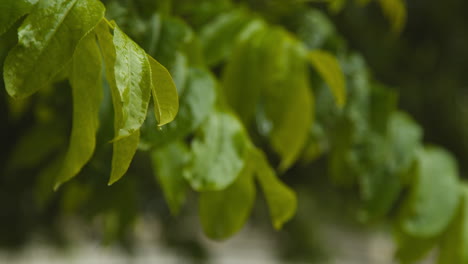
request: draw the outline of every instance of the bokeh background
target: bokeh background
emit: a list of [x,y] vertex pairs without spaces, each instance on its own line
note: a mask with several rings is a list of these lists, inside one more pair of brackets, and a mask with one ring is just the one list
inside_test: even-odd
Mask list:
[[[0,224],[0,263],[152,263],[367,263],[380,264],[393,263],[393,243],[389,225],[384,221],[362,224],[356,215],[356,190],[339,188],[332,184],[327,176],[326,158],[319,158],[310,164],[295,166],[281,177],[298,192],[299,206],[296,217],[280,231],[274,231],[268,224],[268,212],[264,201],[259,200],[253,215],[242,232],[226,242],[213,242],[204,236],[199,226],[193,192],[180,216],[171,216],[150,168],[148,157],[142,154],[137,156],[128,175],[110,189],[106,187],[107,169],[102,167],[110,161],[110,148],[103,146],[97,154],[98,160],[83,172],[75,187],[52,194],[48,203],[37,203],[37,192],[43,192],[37,173],[49,160],[34,164],[34,156],[20,162],[32,165],[19,170],[12,168],[11,160],[20,138],[34,127],[30,125],[36,121],[53,119],[70,120],[69,89],[57,89],[53,97],[46,92],[38,95],[25,104],[16,103],[14,107],[4,91],[2,80],[0,96]],[[318,42],[330,34],[350,50],[361,55],[374,79],[398,92],[398,107],[406,111],[424,128],[424,141],[443,146],[454,154],[460,167],[460,174],[464,176],[468,167],[468,30],[468,2],[461,0],[423,0],[406,1],[407,20],[400,34],[391,31],[391,21],[382,12],[377,2],[371,2],[364,6],[353,1],[346,2],[340,11],[330,10],[329,4],[319,1],[244,0],[234,2],[245,5],[270,21],[291,28],[295,26],[296,2],[314,9],[318,20],[307,34]],[[114,19],[134,39],[152,55],[164,61],[156,49],[150,45],[149,31],[154,12],[169,12],[182,18],[195,29],[211,17],[195,16],[198,10],[217,10],[230,1],[146,1],[104,0],[108,10],[107,17]],[[69,130],[68,124],[59,122],[36,128],[42,140],[34,141],[36,152],[49,151],[54,146],[63,145]],[[15,41],[14,31],[0,38],[0,60],[4,59],[7,50]],[[65,127],[60,134],[50,134],[50,125]],[[433,263],[430,255],[425,263]],[[57,84],[61,88],[68,84]]]

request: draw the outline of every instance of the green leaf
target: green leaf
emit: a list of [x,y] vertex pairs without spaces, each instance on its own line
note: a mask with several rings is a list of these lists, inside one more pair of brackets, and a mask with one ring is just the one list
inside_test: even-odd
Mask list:
[[154,173],[161,186],[165,198],[168,204],[170,210],[173,215],[177,215],[179,212],[181,207],[185,201],[188,184],[183,176],[183,170],[190,158],[190,153],[186,145],[179,141],[178,141],[153,151],[152,150],[151,155]]
[[151,85],[154,104],[154,109],[156,118],[160,126],[164,125],[172,121],[175,117],[178,111],[179,104],[177,90],[173,81],[167,69],[154,59],[148,55],[147,56],[148,60],[151,67]]
[[250,158],[255,166],[255,173],[265,196],[268,205],[273,226],[277,229],[281,229],[284,223],[290,220],[295,214],[297,207],[297,198],[295,193],[286,185],[279,180],[275,174],[274,170],[270,166],[264,154],[259,149],[253,149],[250,153]]
[[102,64],[100,51],[93,31],[81,40],[76,50],[73,58],[70,79],[72,89],[73,101],[73,122],[70,140],[69,147],[63,162],[63,166],[58,175],[56,182],[55,189],[79,173],[82,168],[89,160],[93,154],[96,142],[96,135],[99,124],[99,109],[102,96],[101,74]]
[[31,9],[37,2],[39,0],[2,0],[0,3],[0,35],[4,34],[9,28],[15,22],[22,16],[28,13]]
[[458,209],[458,212],[452,223],[447,231],[443,236],[440,247],[438,259],[438,264],[448,264],[457,263],[464,264],[468,263],[468,186],[465,182],[461,187],[462,200]]
[[406,183],[405,178],[410,172],[413,164],[416,159],[417,152],[420,148],[422,135],[420,127],[406,115],[400,112],[395,112],[390,117],[390,121],[387,128],[388,132],[385,138],[376,136],[370,132],[367,137],[370,147],[365,149],[366,144],[361,144],[359,148],[361,151],[360,156],[366,156],[365,160],[360,160],[361,166],[364,166],[363,171],[359,177],[364,200],[365,213],[364,218],[374,218],[381,217],[388,213],[393,206],[398,197],[403,186]]
[[259,47],[255,52],[260,53],[255,65],[249,65],[253,71],[258,73],[254,85],[260,85],[261,93],[257,108],[257,121],[260,132],[263,136],[269,137],[270,143],[275,151],[281,158],[280,170],[287,170],[298,158],[307,140],[309,130],[312,124],[314,108],[312,94],[309,84],[309,79],[307,66],[303,56],[304,50],[300,42],[290,37],[288,33],[280,28],[269,28],[261,37]]
[[413,183],[409,196],[405,199],[400,218],[400,222],[401,230],[407,234],[416,237],[427,238],[437,236],[448,226],[455,214],[459,203],[460,192],[458,186],[458,169],[454,158],[447,151],[434,147],[426,147],[418,153],[417,162]]
[[405,182],[404,176],[408,172],[417,156],[417,151],[421,148],[422,136],[422,130],[420,126],[406,114],[403,112],[396,112],[392,114],[389,125],[389,133],[391,153],[393,158],[388,162],[393,172],[402,177],[403,182]]
[[5,61],[4,68],[4,78],[7,92],[13,97],[18,98],[23,98],[30,95],[49,84],[53,78],[64,66],[72,57],[76,46],[83,36],[94,28],[104,15],[104,6],[97,0],[51,0],[47,1],[40,1],[25,20],[18,30],[18,43],[10,52]]
[[229,237],[236,233],[243,227],[249,216],[254,205],[256,192],[253,176],[254,171],[253,168],[254,164],[247,162],[240,174],[235,181],[224,190],[216,191],[209,191],[200,193],[199,200],[199,208],[200,220],[203,228],[206,235],[213,239],[224,239]]
[[289,91],[294,94],[291,95],[289,104],[283,108],[284,114],[281,121],[274,123],[274,126],[270,136],[272,146],[282,159],[280,164],[279,169],[283,171],[290,167],[298,158],[307,140],[308,132],[312,123],[313,115],[313,98],[306,79],[301,78],[298,82],[294,83],[295,87],[296,88]]
[[[123,106],[119,92],[116,84],[115,73],[116,50],[113,41],[113,37],[109,31],[109,27],[105,20],[102,20],[96,28],[96,31],[103,56],[105,64],[106,76],[108,82],[111,89],[112,98],[114,110],[114,128],[115,134],[117,136],[123,122]],[[109,184],[110,185],[120,179],[126,172],[138,147],[140,134],[139,130],[137,130],[126,137],[114,141],[113,146],[112,166]],[[149,101],[150,91],[148,91],[148,99]]]
[[180,98],[180,108],[176,119],[170,123],[156,130],[157,122],[154,116],[150,113],[142,129],[142,140],[147,144],[156,148],[185,137],[196,130],[207,118],[209,114],[213,111],[216,98],[216,81],[209,71],[193,68],[188,71],[188,77],[184,91]]
[[[148,57],[143,49],[141,48],[116,26],[114,28],[113,42],[115,49],[115,60],[114,65],[116,89],[113,89],[113,94],[117,99],[115,102],[121,103],[121,108],[122,114],[118,124],[117,132],[115,140],[123,138],[132,134],[139,129],[145,120],[150,98],[152,85],[152,74]],[[155,101],[158,109],[160,106],[159,102]],[[154,89],[160,90],[157,85],[154,85]],[[160,117],[163,113],[159,113]]]
[[111,185],[117,181],[126,173],[135,154],[138,148],[139,141],[140,137],[140,131],[138,130],[129,136],[114,142],[113,146],[112,167],[110,179],[108,184]]
[[262,71],[259,67],[260,60],[259,55],[261,47],[259,42],[262,32],[260,32],[254,36],[256,37],[239,42],[234,48],[226,66],[224,67],[222,75],[222,86],[227,102],[238,115],[244,123],[244,124],[249,125],[253,118],[256,110],[261,90],[259,71]]
[[185,172],[184,176],[195,190],[200,191],[207,191],[222,190],[235,181],[244,166],[248,145],[247,136],[239,120],[229,113],[223,112],[214,112],[202,126],[200,133],[192,142],[192,159],[191,164]]
[[345,78],[338,61],[333,55],[325,51],[319,50],[313,50],[308,53],[307,57],[310,62],[327,84],[330,88],[335,97],[336,102],[339,107],[343,107],[346,102],[346,93]]
[[209,66],[216,65],[224,59],[229,56],[243,28],[250,22],[251,18],[248,13],[241,9],[234,9],[232,12],[220,14],[212,22],[205,25],[200,31],[199,36],[203,49],[205,61]]

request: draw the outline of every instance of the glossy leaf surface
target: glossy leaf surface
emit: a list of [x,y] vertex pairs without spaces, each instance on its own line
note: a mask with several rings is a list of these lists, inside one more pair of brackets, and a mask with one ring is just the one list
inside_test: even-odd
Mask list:
[[104,6],[97,0],[52,0],[48,1],[40,1],[20,27],[18,31],[18,43],[10,52],[6,59],[4,67],[4,77],[7,91],[12,97],[19,98],[23,98],[32,94],[41,88],[49,84],[57,73],[63,68],[66,63],[70,61],[77,45],[84,35],[91,31],[104,15]]

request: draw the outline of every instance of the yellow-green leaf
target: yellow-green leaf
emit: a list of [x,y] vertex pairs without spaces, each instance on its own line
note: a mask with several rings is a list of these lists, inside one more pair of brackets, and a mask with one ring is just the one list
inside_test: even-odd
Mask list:
[[77,48],[73,58],[70,79],[70,83],[72,88],[73,104],[73,123],[69,146],[67,153],[63,162],[63,166],[58,175],[55,187],[56,189],[61,184],[75,176],[89,160],[93,154],[96,142],[96,135],[99,123],[99,108],[102,97],[101,74],[102,65],[101,56],[96,40],[94,32],[92,32],[82,39]]
[[145,120],[150,98],[152,85],[151,80],[151,70],[148,58],[144,50],[141,48],[115,25],[113,40],[115,51],[114,73],[116,86],[117,89],[113,89],[115,96],[121,104],[122,118],[119,123],[117,133],[115,136],[115,140],[123,138],[132,134],[138,130]]
[[39,1],[31,13],[25,20],[18,30],[18,43],[10,52],[5,60],[4,71],[4,78],[7,92],[13,97],[18,98],[23,98],[32,94],[39,89],[48,85],[56,74],[61,70],[68,61],[72,58],[75,48],[84,35],[94,28],[104,15],[104,6],[98,0],[50,0],[48,1]]
[[175,86],[174,82],[170,74],[167,69],[154,59],[151,56],[147,55],[151,69],[151,84],[154,106],[155,115],[159,125],[161,126],[170,122],[174,119],[178,111],[179,104],[177,90]]
[[109,182],[109,186],[117,181],[126,173],[137,150],[139,142],[140,136],[140,131],[138,130],[129,136],[114,142],[113,147],[112,166],[110,179]]
[[250,153],[250,158],[255,166],[255,172],[266,199],[270,212],[271,219],[274,227],[280,230],[284,223],[290,220],[295,214],[297,207],[297,198],[295,193],[286,185],[278,179],[274,171],[270,166],[263,152],[257,149],[253,149]]
[[257,113],[257,121],[260,127],[264,127],[262,134],[269,136],[272,147],[279,154],[281,158],[280,170],[284,171],[292,165],[298,158],[305,145],[309,131],[313,121],[313,117],[314,105],[312,91],[309,84],[309,78],[307,64],[303,56],[304,49],[299,42],[289,36],[289,34],[280,28],[272,28],[264,35],[261,46],[260,53],[261,51],[260,64],[254,70],[263,69],[257,78],[260,78],[261,92],[261,99]]
[[319,74],[324,80],[330,88],[335,98],[336,102],[339,107],[343,107],[346,102],[346,94],[345,77],[342,71],[339,63],[337,59],[331,54],[325,51],[319,50],[314,50],[309,52],[307,56],[309,61]]
[[[113,41],[113,37],[109,30],[109,26],[104,19],[96,28],[98,38],[105,64],[106,77],[111,89],[112,98],[114,109],[114,130],[116,136],[122,125],[123,121],[123,106],[118,89],[117,89],[116,84],[114,67],[116,58],[116,50]],[[109,184],[113,183],[120,179],[126,172],[138,147],[139,139],[139,130],[137,130],[129,136],[113,142],[113,151],[111,175],[110,177]]]

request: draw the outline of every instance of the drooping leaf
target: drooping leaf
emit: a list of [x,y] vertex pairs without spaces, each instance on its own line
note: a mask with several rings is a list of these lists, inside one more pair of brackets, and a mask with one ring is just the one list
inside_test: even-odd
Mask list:
[[434,147],[426,147],[418,153],[417,160],[417,164],[413,181],[413,185],[408,196],[404,202],[400,217],[400,225],[403,232],[411,236],[425,238],[433,237],[438,235],[449,225],[457,210],[460,199],[460,190],[458,187],[458,169],[454,158],[447,151]]
[[138,130],[131,135],[119,140],[114,142],[113,145],[112,168],[109,183],[110,186],[117,181],[126,173],[137,150],[140,138],[140,131]]
[[201,192],[199,198],[199,208],[200,220],[205,233],[212,239],[224,239],[229,237],[236,233],[243,227],[249,216],[254,204],[256,192],[253,176],[254,172],[253,164],[247,162],[245,166],[235,181],[224,190]]
[[165,125],[173,120],[178,112],[179,104],[177,90],[173,81],[167,69],[154,59],[148,55],[147,56],[151,69],[151,84],[155,115],[159,126]]
[[233,11],[221,14],[218,16],[211,22],[205,25],[200,31],[199,35],[203,50],[205,61],[209,66],[215,65],[224,59],[229,56],[243,28],[248,24],[252,17],[244,10],[240,9],[234,9]]
[[277,229],[281,229],[284,223],[291,219],[295,214],[297,207],[297,201],[296,194],[287,186],[278,179],[274,171],[270,166],[264,154],[259,149],[254,149],[249,153],[250,158],[255,166],[255,173],[265,196],[268,205],[273,226]]
[[197,129],[213,110],[216,97],[216,82],[214,78],[208,71],[195,68],[188,70],[188,76],[186,86],[183,90],[184,91],[180,98],[180,108],[175,120],[159,129],[155,129],[157,126],[157,122],[154,116],[150,113],[142,129],[142,141],[147,145],[156,148],[183,138]]
[[96,135],[99,123],[99,109],[102,96],[101,75],[102,62],[99,48],[93,31],[81,40],[74,54],[70,79],[70,83],[72,88],[73,104],[73,122],[70,140],[69,147],[63,162],[63,166],[57,177],[55,188],[75,176],[89,160],[93,154],[96,142]]
[[281,123],[277,123],[277,126],[273,128],[271,135],[271,140],[273,148],[279,153],[282,159],[279,168],[284,171],[292,165],[298,158],[306,142],[309,129],[312,123],[313,115],[313,98],[306,80],[302,79],[299,83],[295,83],[296,89],[294,96],[291,100],[291,104],[285,110],[285,114]]
[[263,55],[272,57],[271,67],[264,65],[268,70],[265,75],[267,75],[262,92],[264,98],[264,109],[267,119],[272,122],[271,132],[269,136],[273,149],[281,156],[280,170],[285,170],[291,166],[298,158],[307,140],[308,133],[313,121],[314,102],[312,92],[310,88],[306,64],[302,56],[302,47],[281,30],[274,30],[264,39],[264,43],[269,51]]
[[247,152],[248,143],[246,133],[239,120],[229,113],[217,111],[211,114],[202,126],[200,133],[192,142],[192,160],[190,165],[184,175],[194,189],[198,191],[207,191],[222,190],[235,181],[244,166]]
[[222,85],[225,96],[227,102],[235,111],[244,123],[244,124],[249,125],[255,113],[262,87],[259,82],[260,77],[257,71],[260,63],[258,54],[261,47],[259,42],[262,32],[258,32],[254,37],[239,42],[233,49],[232,54],[228,60],[227,64],[224,68],[222,76]]
[[181,207],[185,201],[188,185],[183,176],[183,170],[190,158],[190,153],[186,145],[178,141],[171,144],[167,145],[160,149],[153,150],[151,155],[154,173],[163,190],[164,196],[171,212],[174,216],[179,213]]
[[307,56],[309,60],[312,65],[317,71],[328,85],[333,93],[335,97],[336,102],[339,107],[343,107],[346,102],[346,93],[345,78],[338,61],[333,55],[325,51],[318,50],[314,50],[309,52]]
[[10,26],[22,16],[28,13],[31,9],[37,2],[39,0],[2,0],[0,3],[0,35],[6,32]]
[[[113,42],[115,49],[115,60],[114,64],[116,91],[114,96],[118,98],[122,112],[115,140],[123,138],[132,134],[139,129],[145,120],[150,99],[152,84],[151,70],[149,61],[145,51],[141,48],[127,36],[116,26],[114,28]],[[157,107],[160,108],[160,103],[156,103]],[[160,118],[162,113],[158,114]]]
[[[116,84],[115,73],[116,50],[113,41],[113,37],[109,30],[109,26],[103,19],[96,28],[98,38],[105,64],[106,77],[111,89],[112,98],[114,110],[114,129],[115,135],[118,135],[120,129],[121,129],[123,121],[123,105]],[[140,131],[138,129],[129,136],[120,139],[113,142],[113,150],[111,176],[108,184],[112,184],[121,178],[126,172],[138,147]],[[148,90],[148,99],[149,101],[150,91]]]
[[456,217],[453,220],[448,230],[443,236],[440,247],[438,259],[438,264],[448,264],[457,263],[464,264],[468,263],[468,187],[465,183],[461,185],[461,189],[462,200],[460,203]]
[[10,52],[5,61],[4,70],[4,78],[7,92],[13,97],[18,98],[23,98],[30,95],[39,89],[49,84],[53,78],[64,66],[72,57],[76,46],[83,36],[95,27],[104,15],[104,6],[98,0],[50,0],[48,1],[40,1],[25,20],[18,30],[18,43]]

